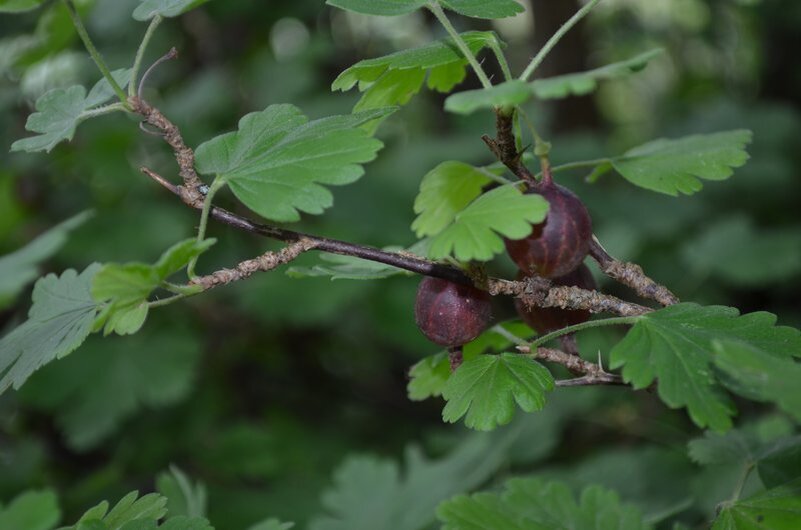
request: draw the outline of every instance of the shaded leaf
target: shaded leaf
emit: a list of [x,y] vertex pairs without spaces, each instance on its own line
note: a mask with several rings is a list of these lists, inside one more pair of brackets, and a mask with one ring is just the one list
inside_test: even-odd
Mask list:
[[[116,431],[123,422],[144,408],[152,410],[162,409],[183,400],[191,390],[201,349],[198,340],[178,325],[168,328],[157,328],[133,337],[117,338],[91,338],[80,352],[66,359],[57,366],[47,367],[34,375],[20,393],[20,400],[41,410],[50,412],[72,448],[82,451],[95,448]],[[204,515],[201,513],[183,513],[187,515]]]
[[531,225],[542,221],[547,214],[548,202],[539,194],[524,194],[512,186],[501,186],[482,195],[457,214],[449,226],[430,240],[429,257],[437,259],[452,255],[459,261],[468,261],[472,260],[487,261],[504,250],[503,238],[518,239],[528,236],[532,229]]
[[721,339],[714,343],[716,355],[714,359],[715,366],[722,370],[728,377],[723,382],[732,391],[753,400],[773,402],[801,423],[801,392],[799,392],[798,383],[801,379],[801,364],[793,360],[789,355],[801,356],[801,348],[788,344],[787,349],[781,348],[775,350],[737,341]]
[[506,451],[520,434],[520,429],[510,429],[501,436],[477,435],[466,438],[443,458],[432,460],[425,457],[418,448],[411,446],[405,451],[405,465],[402,473],[395,461],[367,456],[351,456],[334,472],[334,486],[323,494],[323,502],[328,514],[312,521],[309,528],[313,530],[369,530],[382,529],[403,530],[423,530],[431,526],[437,504],[457,492],[472,488],[482,483],[506,461]]
[[[57,88],[49,91],[36,100],[36,112],[30,115],[26,123],[26,130],[40,135],[14,141],[10,151],[24,151],[28,152],[45,151],[49,152],[59,143],[64,140],[71,140],[78,125],[91,116],[91,110],[104,103],[114,95],[108,82],[103,78],[93,87],[88,96],[83,86],[75,85],[68,88]],[[112,74],[116,81],[124,88],[130,80],[130,69],[115,70]]]
[[90,283],[100,266],[96,264],[87,267],[80,275],[72,269],[66,271],[59,277],[52,273],[37,281],[32,294],[33,304],[29,312],[29,319],[0,340],[0,394],[11,386],[18,388],[37,370],[44,365],[67,355],[77,348],[90,334],[95,317],[97,306],[90,294]]
[[299,109],[291,105],[272,105],[263,111],[248,114],[239,121],[238,131],[221,135],[200,145],[196,151],[197,168],[200,173],[217,175],[226,181],[235,195],[249,208],[266,218],[280,222],[296,221],[300,219],[299,211],[318,215],[333,204],[333,195],[324,185],[342,185],[352,183],[364,173],[361,164],[372,161],[383,144],[370,136],[358,126],[391,114],[395,110],[385,108],[344,116],[334,116],[309,122]]
[[559,482],[547,482],[534,478],[507,480],[503,493],[491,493],[483,492],[470,495],[460,495],[441,504],[437,510],[437,516],[443,523],[442,530],[483,530],[487,529],[534,530],[645,530],[653,528],[644,521],[641,513],[633,506],[621,503],[617,493],[598,486],[589,486],[583,490],[578,503],[567,485]]
[[24,247],[12,253],[0,257],[0,309],[11,304],[20,291],[38,276],[37,265],[56,253],[65,243],[70,232],[82,224],[93,214],[89,211],[85,211],[59,224],[40,235]]
[[465,426],[479,430],[490,430],[510,422],[514,414],[515,403],[526,412],[541,410],[545,402],[545,393],[553,389],[554,385],[553,377],[547,369],[536,361],[518,354],[505,353],[498,355],[482,355],[463,363],[448,380],[441,394],[447,402],[443,410],[443,421],[453,423],[465,416]]
[[248,530],[290,530],[295,527],[294,523],[284,523],[277,519],[272,518],[262,522],[250,527]]
[[410,13],[425,5],[426,0],[326,0],[326,4],[346,10],[367,15],[394,16]]
[[43,4],[46,0],[0,0],[0,13],[19,13],[29,11],[37,8]]
[[695,238],[687,242],[683,249],[682,255],[687,266],[702,275],[708,275],[737,286],[756,287],[786,281],[801,272],[801,227],[790,227],[786,229],[771,229],[757,230],[748,218],[738,216],[711,223]]
[[170,517],[178,516],[201,517],[206,516],[207,493],[205,485],[201,482],[192,483],[191,479],[177,466],[171,465],[169,471],[160,474],[156,480],[156,486],[159,493],[168,499],[167,506]]
[[557,76],[533,81],[530,86],[536,96],[541,99],[548,99],[563,98],[572,95],[580,96],[593,92],[597,87],[599,81],[620,78],[643,70],[652,59],[662,53],[663,49],[654,49],[626,60],[614,63],[588,71]]
[[751,141],[752,133],[747,130],[734,130],[703,135],[694,135],[676,139],[659,139],[631,149],[622,156],[611,160],[613,166],[626,180],[640,187],[666,194],[676,196],[680,193],[690,195],[701,190],[703,186],[699,179],[712,180],[724,180],[731,176],[734,168],[744,165],[748,158],[745,146]]
[[165,17],[175,17],[195,8],[210,0],[141,0],[141,4],[137,6],[133,13],[133,18],[140,21],[146,21],[158,15]]
[[469,114],[479,109],[490,109],[498,107],[512,107],[520,105],[529,100],[533,95],[531,85],[519,80],[510,80],[487,89],[479,89],[460,92],[449,96],[445,102],[445,110],[461,114]]
[[61,516],[55,492],[48,490],[40,491],[27,491],[18,495],[5,506],[0,505],[0,528],[12,530],[50,530],[54,528]]
[[768,355],[786,356],[801,355],[801,332],[792,328],[775,325],[776,317],[770,313],[760,312],[741,315],[736,309],[722,306],[705,307],[690,303],[682,303],[641,316],[623,339],[611,351],[611,363],[613,368],[623,367],[622,377],[636,388],[646,388],[658,378],[657,392],[661,399],[672,408],[687,407],[691,419],[700,427],[709,427],[719,432],[730,428],[734,407],[723,392],[712,368],[715,342],[727,339],[736,340]]

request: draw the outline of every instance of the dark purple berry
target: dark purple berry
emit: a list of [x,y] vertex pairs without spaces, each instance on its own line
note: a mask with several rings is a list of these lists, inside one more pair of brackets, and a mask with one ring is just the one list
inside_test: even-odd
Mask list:
[[520,270],[529,275],[534,274],[549,278],[564,276],[578,267],[588,253],[592,234],[592,223],[587,209],[576,195],[564,187],[548,182],[529,192],[541,194],[549,202],[549,211],[544,222],[534,225],[530,234],[521,240],[505,240],[507,252]]
[[474,339],[489,325],[491,318],[491,296],[486,292],[471,286],[458,284],[440,278],[426,277],[421,280],[418,290],[415,307],[415,319],[418,326],[425,336],[434,343],[447,347],[460,346]]
[[[525,323],[542,335],[568,326],[586,322],[590,317],[590,312],[585,310],[570,310],[548,307],[527,307],[520,298],[515,298],[515,306],[518,313]],[[581,264],[576,270],[564,276],[552,280],[555,285],[574,286],[589,290],[596,290],[596,284],[587,265]],[[517,275],[518,280],[524,279],[525,275],[522,271]]]

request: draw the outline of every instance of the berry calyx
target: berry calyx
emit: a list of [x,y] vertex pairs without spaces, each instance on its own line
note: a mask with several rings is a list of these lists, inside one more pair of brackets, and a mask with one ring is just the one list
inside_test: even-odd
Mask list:
[[473,286],[459,284],[438,278],[426,277],[421,280],[418,290],[415,307],[415,319],[419,328],[428,339],[437,344],[450,348],[462,345],[476,338],[491,322],[491,295]]
[[[515,307],[519,315],[527,325],[542,335],[569,326],[586,322],[590,317],[590,312],[585,310],[571,310],[549,307],[527,307],[520,298],[515,298]],[[552,279],[555,285],[574,286],[589,290],[595,290],[597,286],[588,267],[582,263],[576,270],[564,276]],[[522,271],[517,275],[518,280],[524,279],[525,275]]]
[[517,240],[505,240],[507,252],[520,270],[529,275],[536,274],[548,278],[556,278],[566,275],[578,267],[588,254],[592,233],[592,225],[590,215],[581,200],[568,189],[556,184],[551,180],[544,180],[540,185],[527,192],[541,194],[550,204],[546,219],[541,223],[533,225],[531,233],[525,238]]

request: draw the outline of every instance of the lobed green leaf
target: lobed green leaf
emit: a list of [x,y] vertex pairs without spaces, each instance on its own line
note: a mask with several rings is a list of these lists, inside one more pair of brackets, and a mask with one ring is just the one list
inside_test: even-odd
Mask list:
[[[424,358],[410,368],[407,389],[409,399],[415,401],[421,401],[431,397],[440,396],[442,391],[451,375],[449,358],[445,350],[434,355]],[[511,321],[498,324],[487,330],[471,342],[463,346],[463,361],[468,361],[487,351],[499,352],[514,345],[508,337],[507,333],[524,339],[532,336],[533,332],[529,327],[519,321]],[[503,328],[504,333],[499,332],[498,328]]]
[[735,412],[733,405],[724,393],[713,371],[716,343],[723,340],[734,340],[765,355],[782,357],[801,356],[801,333],[797,329],[775,325],[776,317],[770,313],[759,312],[742,315],[734,308],[719,306],[705,307],[690,303],[682,303],[641,316],[620,343],[611,350],[611,363],[613,368],[623,367],[622,377],[636,388],[647,388],[658,378],[657,394],[671,408],[686,407],[691,418],[699,427],[708,427],[721,432],[731,426],[731,417]]
[[199,242],[193,238],[177,243],[164,252],[155,265],[135,262],[123,264],[111,263],[104,265],[94,278],[91,291],[93,297],[98,303],[106,304],[106,310],[101,313],[97,326],[103,326],[105,335],[112,333],[123,335],[133,334],[140,330],[145,321],[149,311],[148,298],[171,275],[185,267],[190,260],[200,255],[211,247],[217,241],[212,238]]
[[465,416],[465,426],[479,430],[490,430],[510,422],[513,417],[515,403],[526,412],[541,410],[545,402],[545,393],[553,389],[554,381],[549,371],[539,363],[527,357],[518,354],[504,353],[499,355],[482,355],[464,362],[450,377],[442,390],[442,394],[447,403],[443,411],[443,420],[452,424]]
[[384,108],[343,116],[334,116],[309,122],[299,109],[291,105],[272,105],[263,111],[248,114],[239,121],[238,131],[221,135],[200,145],[196,151],[197,168],[200,173],[217,175],[227,183],[235,195],[248,207],[265,218],[281,222],[300,220],[300,211],[318,215],[333,204],[333,195],[321,184],[340,185],[352,183],[363,175],[362,164],[373,160],[383,144],[358,127],[393,113],[395,108]]
[[746,129],[729,131],[703,135],[693,135],[678,139],[661,139],[650,142],[630,150],[622,156],[611,160],[613,167],[628,181],[640,187],[674,196],[680,193],[690,195],[701,190],[703,186],[700,179],[711,180],[724,180],[731,176],[734,168],[744,165],[748,158],[745,146],[751,141],[752,133]]
[[[421,47],[401,51],[382,57],[362,60],[341,73],[332,84],[332,90],[349,90],[355,86],[364,94],[353,110],[357,111],[391,105],[404,104],[419,91],[428,72],[428,87],[441,92],[448,92],[465,78],[467,62],[451,38],[446,38]],[[473,54],[499,41],[495,33],[473,31],[460,34],[463,40]]]
[[0,340],[0,394],[11,386],[18,388],[39,368],[74,351],[91,332],[98,306],[90,295],[90,283],[101,266],[93,264],[79,274],[71,268],[58,277],[54,274],[47,275],[36,282],[32,297],[33,301],[28,320]]
[[487,261],[504,250],[503,238],[518,239],[528,236],[532,229],[532,224],[542,222],[547,214],[548,202],[538,194],[524,194],[513,186],[501,186],[482,195],[457,214],[450,225],[430,240],[429,258],[438,259],[453,255],[458,261]]
[[[87,96],[84,86],[76,85],[66,88],[57,88],[49,91],[37,99],[35,106],[37,111],[29,116],[26,125],[26,130],[40,135],[17,140],[12,144],[11,151],[24,151],[29,152],[44,151],[49,152],[61,141],[72,139],[78,125],[91,116],[91,111],[109,100],[114,94],[107,80],[102,79],[93,87]],[[130,69],[122,69],[112,72],[114,79],[124,88],[130,80]]]
[[567,74],[533,81],[530,86],[534,94],[541,99],[550,99],[563,98],[573,95],[579,96],[588,94],[596,90],[599,81],[620,78],[643,70],[652,59],[660,55],[664,51],[660,49],[654,49],[626,60],[603,66],[589,71]]
[[795,530],[801,518],[801,478],[791,483],[765,491],[747,499],[724,505],[711,530],[744,530],[759,529],[782,530]]

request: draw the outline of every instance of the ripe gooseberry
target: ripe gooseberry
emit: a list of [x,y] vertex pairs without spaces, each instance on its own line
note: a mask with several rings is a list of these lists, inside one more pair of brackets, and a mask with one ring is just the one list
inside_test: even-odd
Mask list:
[[528,192],[541,194],[549,202],[549,209],[545,220],[541,223],[533,225],[531,233],[523,239],[515,240],[504,240],[509,255],[521,271],[528,275],[535,274],[548,278],[556,278],[566,275],[578,267],[588,253],[592,234],[592,225],[590,215],[581,200],[568,189],[556,184],[551,180],[544,180],[538,186]]
[[462,345],[474,339],[489,325],[491,318],[491,296],[487,292],[470,285],[463,285],[438,278],[426,277],[421,280],[417,293],[415,308],[415,319],[419,328],[428,339],[437,344],[450,348]]

